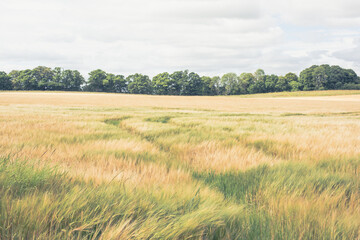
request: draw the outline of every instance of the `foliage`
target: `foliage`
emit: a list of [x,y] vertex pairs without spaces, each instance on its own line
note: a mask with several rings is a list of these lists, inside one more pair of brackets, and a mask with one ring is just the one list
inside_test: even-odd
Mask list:
[[0,90],[12,90],[12,84],[10,76],[9,76],[4,72],[0,72]]
[[336,89],[340,89],[346,84],[359,84],[359,78],[353,70],[349,69],[344,69],[338,66],[320,65],[314,65],[302,71],[300,74],[299,82],[303,85],[303,90],[315,90]]
[[221,79],[221,85],[223,86],[225,95],[234,95],[239,94],[240,90],[240,86],[237,75],[234,73],[227,73],[223,75]]
[[126,80],[127,80],[128,84],[128,89],[129,93],[136,94],[151,94],[152,92],[152,87],[150,78],[146,75],[144,75],[136,73],[136,74],[128,76]]
[[233,95],[278,92],[320,90],[345,89],[359,89],[360,79],[354,71],[350,69],[344,69],[338,66],[325,65],[314,65],[302,71],[299,78],[295,73],[288,73],[284,76],[278,76],[274,74],[266,75],[264,69],[259,69],[252,73],[242,73],[238,75],[235,73],[226,73],[221,77],[199,76],[197,73],[186,70],[170,73],[166,72],[158,74],[151,79],[146,75],[137,73],[130,75],[126,78],[122,75],[117,75],[98,69],[90,72],[87,82],[78,70],[67,70],[57,67],[53,69],[43,66],[39,66],[33,69],[11,71],[8,75],[2,71],[0,75],[0,90],[53,90],[76,91],[107,92],[122,93],[145,94],[168,95]]
[[219,95],[220,90],[219,87],[220,81],[220,77],[216,76],[211,78],[211,77],[206,76],[202,76],[201,79],[203,87],[202,91],[202,95],[206,95],[210,96]]
[[161,73],[153,77],[152,82],[154,94],[161,95],[177,95],[179,94],[180,86],[179,82],[176,81],[169,73],[165,72],[163,73]]
[[78,70],[64,70],[58,67],[54,68],[53,70],[47,67],[40,66],[30,70],[31,69],[16,71],[18,70],[11,71],[9,74],[12,84],[14,90],[52,90],[75,91],[82,91],[81,87],[85,82],[83,77]]

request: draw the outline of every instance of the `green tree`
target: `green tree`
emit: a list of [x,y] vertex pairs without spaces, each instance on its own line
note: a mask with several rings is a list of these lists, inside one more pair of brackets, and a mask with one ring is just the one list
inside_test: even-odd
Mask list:
[[161,95],[169,95],[171,92],[171,88],[173,85],[174,80],[171,78],[169,73],[167,72],[163,72],[165,73],[161,73],[153,77],[152,82],[152,83],[154,94]]
[[183,83],[182,90],[182,95],[202,95],[203,84],[201,78],[197,73],[192,72],[188,74],[187,77]]
[[286,77],[282,76],[281,75],[278,79],[277,84],[276,82],[275,90],[278,92],[289,91],[291,90],[291,86],[289,84],[289,82],[288,82]]
[[237,73],[227,73],[223,75],[221,79],[221,86],[222,86],[224,90],[223,94],[228,95],[235,95],[240,93],[240,87],[239,80],[236,74]]
[[107,73],[104,71],[100,69],[98,69],[89,73],[89,78],[87,84],[87,90],[96,92],[100,92],[104,91],[104,80],[106,84]]
[[16,70],[12,70],[8,75],[10,78],[10,80],[12,84],[14,90],[22,90],[23,88],[22,84],[19,77],[21,71]]
[[303,87],[300,82],[296,81],[291,81],[290,83],[289,81],[290,90],[293,91],[301,91]]
[[39,89],[37,80],[36,79],[33,75],[32,72],[32,70],[28,69],[26,70],[22,70],[18,71],[14,70],[15,71],[10,72],[9,76],[11,77],[12,85],[13,83],[14,90],[37,90]]
[[186,71],[176,71],[170,75],[170,77],[172,80],[174,84],[173,90],[174,92],[173,96],[174,95],[181,95],[183,91],[183,86],[186,81],[186,79],[188,76],[188,70],[184,70]]
[[85,83],[85,79],[84,78],[79,71],[75,70],[72,71],[73,78],[69,89],[73,91],[78,91],[82,90],[82,85],[86,84]]
[[294,91],[299,91],[301,90],[303,86],[302,85],[299,81],[298,77],[295,73],[291,73],[291,72],[285,75],[286,82],[289,84],[290,88],[289,90]]
[[176,84],[178,87],[178,89],[174,88],[174,90],[178,90],[177,94],[182,95],[201,95],[202,93],[202,89],[203,87],[201,77],[197,74],[193,72],[189,73],[189,72],[190,71],[187,70],[183,71],[177,71],[170,75],[171,79],[173,79]]
[[264,81],[265,77],[265,71],[263,69],[260,69],[256,70],[253,76],[254,76],[256,82],[257,81]]
[[334,89],[342,89],[345,85],[350,86],[358,84],[358,76],[353,70],[349,69],[344,69],[338,66],[331,66],[324,64],[319,66],[318,65],[314,65],[310,67],[303,70],[300,74],[299,81],[303,86],[303,90],[313,90]]
[[114,92],[114,85],[115,75],[113,74],[108,73],[107,72],[105,80],[104,78],[102,82],[103,91],[106,92]]
[[317,90],[322,90],[326,89],[327,82],[328,78],[327,70],[325,66],[319,66],[314,69],[312,75],[313,73],[313,79],[316,91]]
[[220,78],[218,77],[214,77],[212,78],[207,76],[203,76],[202,78],[201,76],[202,84],[203,84],[202,95],[207,95],[211,96],[214,95],[218,95],[218,90]]
[[5,73],[6,72],[0,71],[0,90],[11,90],[13,89],[11,79],[12,78]]
[[243,73],[239,76],[240,94],[245,94],[250,93],[249,88],[251,85],[255,83],[255,78],[253,74],[251,73]]
[[81,90],[81,86],[85,83],[85,81],[83,77],[78,70],[64,70],[62,74],[61,83],[64,90],[69,91],[79,91]]
[[144,75],[136,73],[136,74],[128,76],[127,78],[128,86],[129,93],[136,94],[151,94],[152,92],[152,87],[150,78],[146,75]]
[[252,83],[248,88],[248,93],[252,93],[250,94],[257,93],[262,93],[266,92],[266,88],[264,78],[263,79],[257,80]]
[[294,73],[289,72],[289,73],[286,74],[285,77],[287,81],[287,82],[291,82],[294,81],[298,82],[298,76]]
[[59,67],[55,67],[52,71],[53,71],[53,81],[49,83],[48,84],[48,89],[51,90],[65,90],[63,86],[62,81],[63,69]]
[[279,78],[277,75],[273,74],[271,75],[266,75],[265,78],[265,91],[268,92],[275,92],[276,90],[276,84]]
[[257,69],[253,75],[254,76],[254,80],[250,86],[248,88],[248,92],[251,93],[262,93],[266,92],[266,87],[265,83],[266,77],[264,70],[260,69]]
[[316,87],[313,74],[314,69],[318,67],[317,65],[314,65],[310,67],[303,70],[300,74],[299,81],[302,85],[303,86],[303,90],[307,91],[310,90],[315,90],[316,88]]
[[120,93],[127,93],[128,91],[127,81],[123,75],[115,75],[112,77],[113,85],[113,92]]
[[54,80],[54,73],[51,68],[43,66],[38,66],[31,71],[31,74],[37,83],[38,86],[37,89],[42,90],[49,90],[49,86],[52,86],[52,84],[51,84]]

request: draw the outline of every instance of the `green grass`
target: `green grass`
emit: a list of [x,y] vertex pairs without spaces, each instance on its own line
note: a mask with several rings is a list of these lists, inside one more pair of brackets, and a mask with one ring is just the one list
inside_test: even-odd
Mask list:
[[[204,180],[208,184],[217,188],[223,193],[225,198],[233,198],[237,201],[242,202],[247,201],[247,197],[253,199],[257,192],[261,190],[270,190],[277,194],[295,194],[299,196],[306,197],[326,192],[333,194],[345,192],[350,195],[360,193],[360,180],[357,172],[352,173],[342,171],[344,166],[351,168],[346,164],[333,161],[326,162],[324,161],[314,167],[298,163],[296,164],[292,163],[282,164],[272,167],[265,165],[254,168],[244,172],[233,173],[229,172],[221,174],[209,173],[194,173],[195,178]],[[353,160],[349,160],[353,165],[353,169],[359,169],[360,165],[359,161],[353,162]]]
[[[128,222],[129,234],[135,239],[177,239],[187,238],[196,239],[201,236],[207,239],[296,239],[355,239],[359,237],[358,229],[349,229],[343,226],[340,220],[335,227],[331,221],[327,222],[326,214],[317,212],[306,212],[305,222],[297,217],[301,209],[293,208],[291,213],[274,214],[266,208],[268,201],[286,195],[312,200],[320,195],[338,196],[340,201],[347,201],[360,192],[360,179],[357,171],[353,172],[348,170],[360,168],[360,162],[357,158],[346,161],[325,161],[312,166],[304,164],[282,164],[272,167],[264,165],[244,172],[216,174],[212,173],[194,173],[194,178],[199,180],[223,193],[224,199],[241,206],[241,214],[220,213],[216,208],[212,214],[207,201],[199,195],[200,187],[192,196],[170,200],[164,195],[140,189],[128,189],[121,183],[112,183],[96,185],[70,179],[53,168],[39,168],[26,162],[2,158],[0,162],[0,235],[2,239],[28,239],[32,238],[41,239],[97,239],[110,228]],[[192,227],[186,223],[191,219],[195,220]],[[140,232],[136,230],[145,228],[149,230]],[[320,220],[318,214],[324,214]]]
[[164,123],[168,123],[172,117],[170,116],[159,116],[161,117],[146,118],[145,121],[154,122]]
[[[212,237],[215,233],[220,237],[230,230],[224,229],[224,223],[231,220],[232,214],[215,208],[210,202],[202,199],[199,194],[200,188],[191,196],[185,197],[180,195],[176,198],[169,199],[164,193],[149,192],[144,189],[128,189],[122,183],[114,182],[98,185],[65,178],[65,175],[57,173],[54,169],[47,168],[37,170],[27,163],[1,158],[0,184],[0,239],[97,239],[108,230],[113,227],[126,226],[127,236],[136,239],[169,239],[196,238],[200,236]],[[147,229],[147,231],[137,231],[140,229]],[[189,225],[190,220],[193,224]]]
[[[329,219],[328,212],[321,212],[316,210],[316,208],[311,208],[305,213],[300,213],[303,209],[293,206],[292,213],[288,211],[280,214],[275,214],[267,209],[269,201],[281,201],[279,196],[291,196],[296,199],[302,199],[312,201],[320,196],[329,196],[337,198],[337,202],[333,205],[328,206],[328,211],[332,211],[336,208],[344,207],[343,211],[351,209],[346,203],[360,195],[360,180],[358,170],[360,166],[360,160],[351,159],[347,161],[324,161],[314,166],[298,163],[299,164],[288,163],[270,167],[266,165],[260,166],[244,172],[216,174],[212,172],[208,173],[194,173],[194,177],[202,181],[223,193],[224,198],[246,206],[248,216],[243,216],[244,219],[239,220],[242,226],[247,225],[247,230],[240,233],[242,239],[268,239],[275,236],[275,239],[297,239],[301,238],[308,239],[357,239],[360,237],[358,228],[346,228],[342,223],[341,217],[338,221],[336,225]],[[298,219],[297,215],[305,214],[306,220]],[[306,228],[307,232],[302,232]]]
[[59,186],[65,177],[64,175],[57,172],[56,169],[47,167],[39,169],[34,163],[30,163],[22,161],[13,160],[8,157],[4,158],[0,158],[0,190],[9,194],[20,197],[26,194],[36,191],[45,191]]

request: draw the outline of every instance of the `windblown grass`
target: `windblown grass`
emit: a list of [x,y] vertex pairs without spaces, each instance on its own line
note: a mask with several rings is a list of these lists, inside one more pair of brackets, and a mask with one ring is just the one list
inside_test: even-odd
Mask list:
[[[259,97],[256,101],[250,98],[236,107],[232,97],[199,98],[201,102],[190,105],[185,97],[185,106],[176,102],[182,97],[166,97],[158,107],[154,108],[158,101],[155,95],[150,107],[143,102],[132,105],[135,96],[129,96],[128,105],[113,103],[85,107],[78,98],[71,107],[64,99],[61,93],[50,93],[50,101],[61,101],[53,105],[41,105],[46,99],[46,94],[37,97],[42,100],[29,103],[6,100],[10,105],[0,105],[0,208],[0,239],[360,239],[360,114],[356,97],[345,100],[334,98],[316,100],[299,98],[296,102],[280,98],[274,102]],[[90,103],[101,103],[113,98],[118,99],[116,94],[91,94]],[[147,101],[148,97],[138,95],[135,99]],[[288,103],[301,103],[293,109]],[[244,107],[247,102],[252,105]]]

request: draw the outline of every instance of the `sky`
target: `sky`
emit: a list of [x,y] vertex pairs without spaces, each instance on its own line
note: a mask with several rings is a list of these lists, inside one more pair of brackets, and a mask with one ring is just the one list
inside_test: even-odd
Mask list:
[[15,69],[26,69],[38,66],[59,67],[78,70],[86,76],[89,71],[100,69],[112,73],[125,75],[141,73],[153,76],[162,72],[170,72],[187,69],[203,75],[215,76],[230,72],[253,72],[260,67],[268,74],[284,75],[289,72],[297,73],[314,64],[329,64],[353,69],[360,76],[360,0],[193,0],[24,0],[0,0],[0,71],[8,72]]

